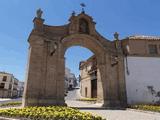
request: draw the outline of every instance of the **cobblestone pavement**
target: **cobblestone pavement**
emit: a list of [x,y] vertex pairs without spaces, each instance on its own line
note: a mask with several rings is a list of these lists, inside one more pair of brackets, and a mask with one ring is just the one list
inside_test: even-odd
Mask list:
[[85,112],[89,112],[96,115],[102,116],[102,117],[107,119],[108,120],[160,120],[160,113],[150,112],[141,111],[129,109],[125,110],[113,110],[105,109],[101,109],[101,104],[94,104],[78,101],[74,100],[77,98],[80,98],[81,97],[79,93],[79,90],[74,90],[76,91],[71,91],[69,92],[67,97],[66,98],[66,102],[68,106],[73,107],[79,107],[81,111]]

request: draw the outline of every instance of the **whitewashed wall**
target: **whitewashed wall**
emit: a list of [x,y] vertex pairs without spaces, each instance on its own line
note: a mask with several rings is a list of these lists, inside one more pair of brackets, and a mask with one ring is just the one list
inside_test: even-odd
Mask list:
[[126,59],[125,62],[125,70],[126,84],[127,98],[128,104],[148,104],[160,102],[160,58],[156,57],[127,57],[128,61],[128,65],[129,75],[127,74],[126,63]]

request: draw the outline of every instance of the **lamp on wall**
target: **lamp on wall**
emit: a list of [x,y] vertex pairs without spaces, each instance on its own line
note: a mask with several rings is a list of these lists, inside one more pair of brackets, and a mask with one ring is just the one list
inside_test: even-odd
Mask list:
[[130,48],[128,44],[125,46],[125,55],[126,67],[126,71],[128,76],[130,74],[128,66],[128,58],[127,57],[130,52]]

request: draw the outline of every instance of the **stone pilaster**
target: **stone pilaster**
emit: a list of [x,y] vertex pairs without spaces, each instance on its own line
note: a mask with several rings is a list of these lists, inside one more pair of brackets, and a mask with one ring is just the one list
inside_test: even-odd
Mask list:
[[118,73],[119,87],[118,86],[119,90],[119,97],[121,106],[126,106],[127,104],[126,89],[125,77],[125,73],[123,72],[125,72],[124,63],[124,58],[121,54],[121,56],[119,56],[118,69],[117,73]]
[[27,67],[28,66],[27,70],[28,72],[26,74],[26,84],[24,92],[23,105],[26,106],[30,106],[35,105],[38,101],[40,95],[42,83],[41,80],[42,82],[42,77],[43,65],[42,67],[43,59],[43,46],[44,42],[43,39],[40,38],[36,36],[33,36],[30,40],[30,45],[29,52],[30,50],[29,54],[28,63]]

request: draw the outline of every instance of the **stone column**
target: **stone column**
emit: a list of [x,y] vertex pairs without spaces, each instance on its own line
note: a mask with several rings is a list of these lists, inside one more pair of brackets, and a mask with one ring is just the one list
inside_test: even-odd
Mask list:
[[119,82],[118,80],[119,86],[118,85],[119,90],[119,93],[120,105],[125,107],[127,104],[126,90],[125,75],[124,60],[124,59],[123,55],[122,55],[117,58],[119,59],[118,66],[118,71],[117,69],[118,73],[118,78]]
[[56,62],[57,66],[57,79],[56,77],[57,84],[56,88],[57,90],[57,94],[56,92],[57,100],[56,98],[57,102],[57,105],[66,105],[65,103],[64,96],[65,98],[64,93],[64,84],[65,80],[64,82],[65,76],[65,59],[64,57],[62,44],[60,42],[58,43],[59,45],[57,50],[58,54],[57,59],[57,64]]
[[57,105],[67,105],[65,104],[64,95],[64,83],[65,69],[65,61],[64,56],[60,58],[59,58],[58,62],[57,75],[57,87],[56,85],[57,89]]
[[[103,106],[106,107],[120,107],[121,105],[121,101],[119,97],[119,92],[121,88],[118,86],[120,85],[119,80],[120,82],[123,76],[122,75],[122,66],[124,66],[120,63],[119,63],[120,65],[111,66],[111,54],[107,53],[109,54],[106,54],[106,61],[105,65],[101,67],[101,71],[102,77],[101,75],[103,82],[102,81],[103,85],[103,90],[104,98],[104,102]],[[123,84],[122,82],[121,84]]]
[[98,102],[102,101],[103,102],[103,106],[105,107],[108,106],[109,102],[110,99],[108,98],[110,97],[109,94],[110,94],[109,91],[109,71],[107,71],[109,67],[108,66],[109,62],[108,64],[109,60],[108,62],[108,55],[106,54],[101,55],[103,56],[98,56],[97,58],[98,62],[97,67],[98,67],[97,76],[97,89],[98,87],[97,92],[97,94]]
[[104,65],[98,65],[97,74],[97,102],[102,102],[104,98],[104,94],[103,93],[104,89],[102,88],[104,88],[104,84],[103,84],[105,79],[104,78],[104,73],[103,75],[104,69]]
[[43,80],[42,79],[42,74],[43,64],[42,66],[43,60],[43,50],[44,40],[41,38],[37,36],[32,36],[29,41],[30,43],[29,51],[29,55],[27,67],[26,80],[23,99],[23,106],[31,106],[38,105],[38,100],[41,93],[41,88],[42,84],[41,84]]
[[103,65],[101,73],[103,74],[103,79],[102,77],[103,83],[103,90],[104,102],[103,100],[104,104],[103,102],[103,107],[109,107],[111,102],[111,98],[110,100],[111,94],[111,90],[110,92],[111,88],[111,84],[110,86],[111,82],[110,84],[111,80],[111,76],[110,61],[109,54],[106,53],[105,56],[106,60],[105,58],[105,64]]
[[49,41],[47,42],[46,43],[44,53],[45,53],[44,56],[44,64],[43,71],[44,69],[43,76],[43,85],[41,89],[43,91],[40,98],[39,99],[39,105],[49,106],[50,105],[57,105],[56,96],[57,88],[56,90],[57,85],[56,76],[56,71],[57,67],[56,65],[57,57],[57,53],[56,53],[52,55],[50,55],[50,48],[51,42]]

